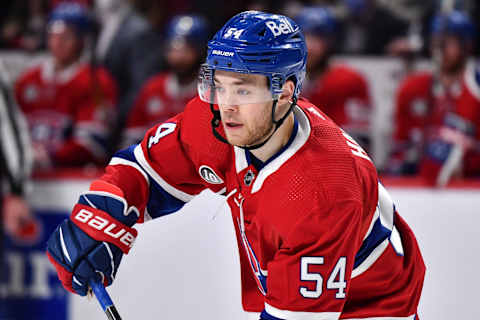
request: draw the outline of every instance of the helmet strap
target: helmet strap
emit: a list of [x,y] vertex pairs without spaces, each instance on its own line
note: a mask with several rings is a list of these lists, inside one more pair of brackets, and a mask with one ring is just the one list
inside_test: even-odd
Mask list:
[[210,103],[210,109],[213,115],[213,117],[211,121],[211,125],[213,134],[215,137],[216,138],[222,142],[228,144],[230,144],[227,139],[222,136],[217,130],[218,126],[219,127],[221,119],[220,111],[219,110],[215,110],[214,105],[213,103]]

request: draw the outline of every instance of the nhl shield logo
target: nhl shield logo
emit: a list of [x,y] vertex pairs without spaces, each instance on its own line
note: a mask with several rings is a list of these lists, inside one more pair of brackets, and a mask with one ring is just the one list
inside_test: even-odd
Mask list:
[[209,183],[214,184],[221,184],[224,182],[223,181],[214,171],[214,170],[209,167],[205,165],[201,165],[199,169],[199,173],[202,178]]
[[252,170],[247,170],[249,171],[245,174],[244,178],[244,182],[246,186],[250,186],[250,185],[254,179],[255,177],[255,175]]

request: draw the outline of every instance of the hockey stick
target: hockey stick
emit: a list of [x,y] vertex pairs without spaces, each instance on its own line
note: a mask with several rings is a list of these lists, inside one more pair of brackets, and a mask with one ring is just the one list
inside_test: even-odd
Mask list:
[[121,318],[108,293],[105,288],[103,284],[94,280],[90,280],[90,286],[97,299],[109,320],[121,320]]

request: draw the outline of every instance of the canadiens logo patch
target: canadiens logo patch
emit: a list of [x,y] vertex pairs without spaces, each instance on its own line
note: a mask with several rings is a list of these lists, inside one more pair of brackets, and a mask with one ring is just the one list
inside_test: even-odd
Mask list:
[[214,184],[221,184],[224,182],[223,181],[214,171],[214,170],[209,167],[205,165],[201,165],[199,169],[199,173],[202,178],[209,183]]

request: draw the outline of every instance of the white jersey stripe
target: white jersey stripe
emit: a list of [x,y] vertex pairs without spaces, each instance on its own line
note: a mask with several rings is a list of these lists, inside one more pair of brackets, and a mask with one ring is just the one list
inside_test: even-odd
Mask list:
[[383,226],[390,230],[394,229],[393,228],[394,220],[394,205],[393,201],[388,192],[381,183],[378,183],[378,204],[381,222]]
[[236,172],[239,173],[243,170],[248,167],[248,163],[245,156],[245,150],[241,148],[234,146],[235,160]]
[[403,317],[377,317],[359,318],[354,318],[342,319],[345,320],[414,320],[416,315],[414,314],[409,316]]
[[390,242],[395,251],[396,251],[397,255],[401,255],[402,256],[404,255],[404,251],[402,243],[401,236],[397,228],[394,225],[390,239]]
[[401,243],[401,236],[398,231],[394,226],[394,219],[395,209],[393,201],[388,192],[381,183],[378,183],[378,204],[368,230],[363,239],[364,240],[371,234],[375,222],[379,219],[382,226],[392,232],[389,237],[379,244],[362,263],[355,268],[352,272],[352,278],[358,276],[367,270],[384,252],[390,242],[398,255],[403,255],[403,247]]
[[360,275],[368,269],[383,253],[387,247],[389,243],[389,239],[387,238],[375,248],[365,260],[358,266],[354,269],[353,270],[351,276],[352,279]]
[[132,167],[139,171],[142,174],[146,181],[149,186],[149,180],[147,175],[144,170],[143,170],[135,163],[131,161],[118,157],[114,157],[110,160],[109,165],[123,165]]
[[265,304],[265,311],[272,316],[280,319],[297,320],[335,320],[339,319],[340,312],[299,312],[295,311],[283,310],[276,308],[266,303]]
[[195,195],[191,195],[176,188],[167,183],[149,164],[146,159],[140,144],[136,146],[134,150],[134,154],[137,161],[149,176],[163,188],[166,192],[170,194],[176,198],[185,202],[188,202],[193,199]]
[[[322,320],[339,319],[340,315],[340,312],[317,312],[319,313],[311,312],[302,312],[283,310],[274,307],[266,303],[265,304],[265,310],[268,314],[277,318],[291,320]],[[376,317],[354,318],[342,319],[345,320],[415,320],[417,315],[413,314],[409,316],[397,317],[392,316],[382,317]]]

